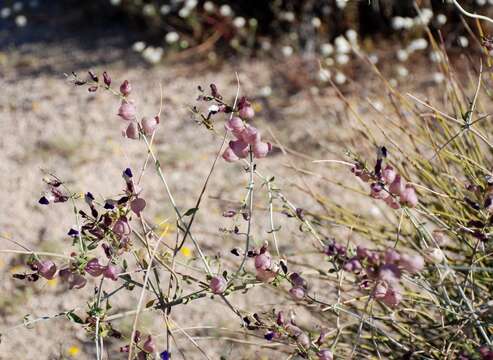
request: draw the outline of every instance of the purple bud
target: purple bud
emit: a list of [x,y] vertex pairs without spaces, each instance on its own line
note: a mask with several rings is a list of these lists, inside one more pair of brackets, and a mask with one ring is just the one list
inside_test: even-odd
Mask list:
[[277,314],[277,318],[276,323],[281,326],[285,324],[285,318],[284,313],[285,312],[281,311]]
[[168,351],[164,351],[160,353],[160,359],[163,360],[170,360],[170,353]]
[[397,266],[393,264],[386,264],[382,266],[381,266],[378,273],[378,279],[382,281],[384,281],[389,284],[397,284],[401,276],[401,273]]
[[396,250],[388,248],[385,252],[384,258],[384,262],[390,264],[396,264],[400,259],[400,255]]
[[96,258],[92,258],[94,259],[89,260],[85,267],[85,271],[91,275],[91,276],[96,277],[100,276],[105,270],[105,266],[104,266],[100,264],[98,259]]
[[361,271],[362,267],[361,264],[357,258],[353,258],[351,259],[345,263],[343,267],[345,271],[352,272],[357,272]]
[[305,292],[304,288],[300,287],[292,287],[289,291],[290,294],[293,299],[298,300],[302,300],[305,296]]
[[48,280],[53,279],[56,273],[57,269],[57,268],[53,261],[49,260],[43,260],[45,261],[40,261],[36,262],[38,274]]
[[357,246],[356,252],[357,256],[360,260],[364,260],[365,259],[369,256],[369,252],[368,249],[362,246]]
[[103,73],[103,78],[105,85],[109,87],[111,84],[111,78],[107,72],[105,70]]
[[266,251],[267,252],[262,253],[255,257],[255,268],[258,270],[268,270],[271,266],[271,257],[270,253]]
[[239,111],[239,116],[244,119],[251,119],[254,117],[255,113],[255,112],[252,106],[243,106]]
[[397,288],[389,287],[384,297],[380,299],[383,302],[387,305],[391,307],[394,307],[398,305],[402,300],[402,294],[401,294],[399,289]]
[[209,284],[211,289],[214,294],[221,294],[225,291],[227,287],[227,283],[225,279],[221,276],[215,276],[210,280],[210,284]]
[[372,295],[374,298],[379,299],[384,298],[387,292],[388,288],[388,284],[385,282],[378,282],[375,286],[373,290]]
[[122,95],[126,97],[127,96],[131,93],[132,88],[131,85],[128,80],[126,80],[121,84],[120,89],[120,91]]
[[118,116],[127,121],[131,121],[135,120],[136,116],[136,108],[133,102],[123,100],[118,110]]
[[135,140],[139,139],[139,133],[138,128],[135,122],[131,122],[128,126],[125,132],[125,136],[130,139],[135,139]]
[[140,198],[137,198],[133,200],[130,205],[131,209],[136,215],[140,217],[140,213],[143,211],[146,206],[146,202],[144,199]]
[[151,336],[149,335],[143,345],[143,350],[147,353],[153,353],[156,351],[156,347],[154,342]]
[[270,341],[274,338],[275,334],[274,332],[270,331],[268,332],[264,335],[264,337],[265,339],[269,341]]
[[157,115],[156,117],[150,118],[146,117],[142,118],[141,123],[142,128],[146,136],[152,136],[152,135],[156,129],[159,123],[159,118]]
[[293,286],[298,287],[307,287],[307,284],[304,278],[303,278],[297,273],[292,273],[289,278],[293,285]]

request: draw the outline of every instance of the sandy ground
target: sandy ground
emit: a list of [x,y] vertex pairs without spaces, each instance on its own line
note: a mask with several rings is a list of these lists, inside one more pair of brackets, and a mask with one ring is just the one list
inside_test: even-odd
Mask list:
[[[116,116],[118,101],[107,94],[91,94],[68,83],[62,73],[72,71],[83,72],[90,68],[99,72],[108,71],[115,81],[127,79],[134,85],[133,95],[141,114],[152,115],[158,111],[160,98],[159,83],[163,88],[164,100],[163,119],[155,139],[156,150],[180,209],[184,210],[193,206],[222,138],[197,125],[190,117],[189,106],[194,105],[198,85],[216,84],[227,98],[232,99],[236,90],[235,72],[240,73],[241,93],[256,99],[258,114],[255,123],[273,143],[272,133],[286,147],[310,156],[285,155],[277,148],[273,155],[258,164],[262,172],[276,177],[278,186],[299,206],[317,212],[319,205],[295,187],[303,183],[336,202],[345,198],[337,187],[315,176],[303,176],[289,168],[292,164],[311,170],[335,180],[348,179],[347,168],[319,166],[310,162],[313,158],[343,158],[345,150],[359,142],[352,129],[355,124],[332,89],[312,90],[314,83],[294,81],[292,69],[296,68],[301,78],[313,72],[313,68],[296,62],[282,64],[269,60],[232,61],[219,67],[202,62],[191,65],[164,62],[161,66],[149,67],[139,61],[128,51],[117,47],[88,51],[70,43],[47,45],[31,44],[7,48],[1,52],[0,83],[0,189],[0,249],[22,249],[7,239],[16,241],[31,249],[70,253],[70,241],[65,234],[75,221],[69,205],[43,207],[36,203],[44,189],[42,180],[44,171],[54,172],[76,192],[90,191],[100,198],[117,194],[123,186],[121,172],[125,167],[141,168],[146,152],[143,143],[121,138],[122,122]],[[93,358],[94,344],[85,334],[63,318],[41,320],[27,328],[22,325],[25,315],[33,319],[84,306],[93,286],[68,292],[63,284],[43,281],[27,285],[13,279],[11,273],[22,270],[20,256],[0,252],[0,331],[2,335],[0,359],[37,359]],[[218,229],[232,224],[220,215],[229,205],[242,199],[247,178],[241,166],[220,161],[214,174],[204,203],[193,230],[208,255],[220,254],[225,260],[225,267],[232,266],[229,250],[235,246],[244,246],[240,239],[219,233]],[[241,331],[233,313],[219,300],[204,299],[174,310],[172,315],[182,328],[201,327],[192,331],[211,359],[239,359],[284,358],[266,348],[215,340],[221,327]],[[154,170],[149,166],[142,183],[143,196],[148,202],[146,216],[151,221],[158,222],[173,216],[169,201]],[[251,311],[270,310],[273,300],[279,306],[286,302],[286,295],[254,289],[247,297],[233,296],[231,302],[241,308]],[[364,70],[354,70],[352,79],[364,77],[369,85],[366,91],[361,90],[359,80],[344,87],[348,94],[360,91],[353,103],[360,112],[372,116],[368,106],[357,99],[379,98],[378,85]],[[297,226],[279,216],[277,221],[284,226],[279,236],[282,251],[301,249],[306,244],[307,236],[296,231]],[[164,329],[162,319],[158,314],[144,314],[140,328],[158,336],[158,346],[164,347]],[[257,245],[269,237],[266,211],[258,209],[254,218]],[[113,306],[121,311],[135,308],[138,293],[134,292],[118,300]],[[122,341],[108,340],[109,359],[125,358],[114,350],[123,345]],[[189,359],[199,355],[183,335],[179,344]],[[128,331],[134,318],[127,317],[114,323],[117,328]],[[260,190],[256,196],[260,206],[267,206],[267,192]],[[426,95],[432,90],[425,78],[416,82]],[[361,199],[344,199],[346,206],[359,206]],[[272,96],[261,98],[262,87],[272,88]],[[374,208],[361,206],[361,214],[370,213]],[[79,353],[70,352],[71,347],[78,347]],[[261,338],[253,342],[266,344]],[[351,178],[351,186],[359,185]]]

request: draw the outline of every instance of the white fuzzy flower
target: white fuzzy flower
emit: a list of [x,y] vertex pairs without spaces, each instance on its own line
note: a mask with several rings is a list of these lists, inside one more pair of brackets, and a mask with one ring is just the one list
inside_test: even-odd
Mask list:
[[295,19],[295,14],[292,12],[284,12],[280,14],[281,19],[282,19],[288,22],[293,22]]
[[162,5],[160,9],[160,13],[163,15],[166,15],[170,13],[171,9],[172,8],[168,5]]
[[332,44],[330,43],[325,43],[320,46],[320,48],[321,54],[324,56],[329,56],[334,53],[334,48]]
[[294,51],[292,47],[290,46],[283,46],[281,50],[283,55],[286,57],[290,57],[292,55]]
[[198,2],[197,0],[187,0],[185,4],[185,8],[186,7],[191,10],[192,9],[193,9],[197,6]]
[[348,0],[336,0],[336,6],[340,9],[344,9],[346,7]]
[[176,32],[170,32],[165,35],[165,39],[166,43],[171,44],[176,43],[179,39],[179,34]]
[[185,19],[186,18],[190,15],[191,11],[192,10],[187,7],[184,7],[179,10],[178,14],[180,17]]
[[121,4],[121,0],[110,0],[110,4],[113,6],[117,6]]
[[369,61],[373,64],[377,64],[379,60],[378,55],[374,54],[370,54],[368,57]]
[[203,6],[203,7],[205,11],[210,13],[214,12],[215,8],[215,6],[213,2],[211,1],[206,1]]
[[321,18],[315,17],[313,19],[312,17],[311,23],[314,28],[319,28],[322,24],[321,20],[319,19]]
[[476,0],[476,4],[479,6],[484,6],[486,4],[486,0]]
[[242,28],[246,25],[246,21],[244,17],[235,17],[233,21],[233,25],[237,28]]
[[341,72],[337,72],[336,76],[335,74],[335,79],[334,79],[337,84],[341,85],[345,83],[347,79],[345,75]]
[[156,14],[156,8],[151,4],[145,4],[142,10],[144,15],[148,16],[152,16]]
[[335,39],[335,43],[336,49],[338,53],[349,53],[351,50],[351,46],[350,44],[344,36],[340,35]]
[[348,55],[346,54],[337,54],[336,57],[336,62],[341,65],[346,65],[349,61],[350,59]]
[[323,82],[328,82],[330,80],[331,76],[331,74],[329,70],[325,69],[320,69],[318,75],[319,80]]
[[222,16],[227,17],[231,16],[233,12],[231,7],[230,6],[225,4],[221,6],[219,11]]
[[436,21],[438,25],[442,26],[442,25],[446,24],[447,20],[447,17],[443,14],[438,14],[436,17]]
[[27,22],[27,18],[23,15],[19,15],[15,18],[15,22],[18,27],[22,27],[26,26]]
[[404,49],[399,49],[396,54],[398,60],[402,62],[406,61],[408,58],[409,57],[409,53]]
[[8,18],[11,14],[11,12],[12,12],[10,8],[6,7],[7,8],[2,8],[0,12],[0,17],[4,18]]
[[140,41],[137,42],[136,42],[132,45],[132,49],[137,52],[141,52],[145,49],[146,45],[144,42]]
[[392,18],[392,28],[395,30],[400,30],[404,28],[404,18],[399,16],[395,16],[397,17]]
[[438,84],[442,83],[445,79],[445,76],[440,72],[435,72],[432,76],[433,81]]
[[429,55],[431,61],[435,63],[441,63],[443,59],[442,56],[442,54],[438,51],[432,51]]
[[407,77],[409,74],[409,72],[407,68],[401,65],[396,68],[396,71],[399,77]]
[[265,86],[260,89],[260,95],[263,97],[269,97],[272,93],[272,88],[269,86]]
[[423,38],[418,38],[420,39],[416,39],[410,42],[407,48],[408,52],[411,53],[418,50],[423,50],[427,48],[428,44],[427,40]]
[[159,63],[161,59],[163,54],[163,49],[159,47],[156,47],[148,46],[142,53],[143,58],[150,63],[154,64]]
[[350,29],[346,31],[346,37],[349,41],[352,44],[357,43],[358,36],[357,32],[353,29]]
[[468,47],[469,43],[469,41],[467,37],[463,36],[459,36],[458,41],[459,45],[464,48]]

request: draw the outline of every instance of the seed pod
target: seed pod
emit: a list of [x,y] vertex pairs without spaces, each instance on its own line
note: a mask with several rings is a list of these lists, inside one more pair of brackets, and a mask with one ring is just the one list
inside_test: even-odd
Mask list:
[[131,121],[135,120],[136,116],[136,108],[133,102],[127,101],[122,101],[122,102],[118,111],[118,117],[119,115],[122,119],[127,121]]
[[130,139],[135,139],[135,140],[139,139],[139,135],[138,128],[135,122],[130,122],[125,132],[126,137]]
[[395,195],[401,195],[401,194],[404,190],[404,185],[403,183],[400,175],[396,175],[396,176],[393,182],[390,184],[389,189],[390,193],[394,194]]
[[130,205],[132,211],[138,216],[140,216],[140,214],[144,209],[146,206],[146,202],[144,199],[140,198],[137,198],[133,200]]
[[50,260],[43,260],[45,261],[40,261],[36,262],[36,263],[38,270],[38,274],[46,279],[50,280],[54,278],[55,274],[56,274],[57,268],[54,262]]
[[94,277],[97,277],[103,274],[104,271],[106,267],[100,264],[98,258],[94,258],[89,261],[88,262],[85,267],[85,271]]
[[388,164],[382,172],[382,177],[385,183],[387,184],[391,184],[395,179],[397,175],[397,174],[393,168],[393,167],[390,166]]
[[150,118],[144,117],[141,121],[141,125],[144,132],[147,136],[152,136],[152,135],[156,129],[159,123],[159,118],[160,117],[156,116],[152,118]]
[[289,291],[290,294],[293,299],[298,300],[302,300],[305,296],[305,289],[301,287],[292,287]]
[[266,157],[269,152],[270,152],[272,148],[272,144],[259,141],[253,144],[253,151],[255,158],[262,158]]
[[271,256],[269,252],[265,252],[255,257],[255,268],[258,270],[268,270],[271,266],[272,261],[271,260]]
[[415,207],[418,203],[418,200],[417,195],[413,186],[408,184],[405,188],[401,193],[400,199],[401,203],[411,208]]
[[248,105],[243,107],[239,110],[239,116],[244,119],[251,119],[254,117],[255,113],[255,112],[252,106]]

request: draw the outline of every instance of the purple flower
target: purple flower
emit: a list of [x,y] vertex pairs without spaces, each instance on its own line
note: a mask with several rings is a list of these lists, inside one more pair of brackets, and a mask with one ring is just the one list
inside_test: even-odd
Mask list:
[[98,259],[96,258],[92,258],[94,259],[89,260],[85,267],[85,271],[94,277],[98,277],[98,276],[102,275],[105,270],[105,266],[104,266],[100,264]]
[[145,135],[150,136],[153,134],[157,127],[160,121],[159,116],[154,116],[156,117],[150,118],[146,117],[142,118],[141,123],[142,128],[145,134]]
[[223,293],[226,289],[227,287],[227,283],[225,279],[221,276],[215,276],[210,280],[210,284],[209,285],[211,289],[214,294],[219,294]]
[[222,155],[222,157],[225,161],[229,162],[233,162],[239,160],[239,158],[235,153],[231,147],[227,147],[229,148],[226,148]]
[[164,351],[160,353],[160,359],[163,360],[168,360],[170,359],[170,355],[168,351]]
[[122,102],[118,111],[118,116],[120,116],[123,120],[130,121],[134,121],[136,117],[136,108],[133,102],[127,101],[122,101]]
[[108,278],[114,281],[117,281],[118,279],[118,271],[116,267],[112,265],[109,265],[104,268],[103,275],[106,278]]
[[139,139],[139,133],[138,128],[135,122],[131,122],[128,126],[125,132],[125,135],[127,138],[136,140]]
[[55,274],[56,274],[57,268],[53,261],[49,260],[46,260],[42,261],[37,261],[36,263],[38,274],[46,279],[50,280],[54,278]]
[[146,202],[144,199],[140,198],[137,198],[133,200],[130,205],[131,209],[136,215],[140,217],[140,213],[143,211],[146,206]]
[[271,257],[270,253],[266,251],[267,252],[262,253],[255,257],[255,268],[258,270],[268,270],[271,266]]
[[126,80],[121,84],[120,89],[120,91],[122,95],[126,97],[127,96],[131,93],[132,88],[131,85],[128,80]]
[[292,298],[296,300],[302,300],[305,296],[305,292],[304,288],[300,287],[294,287],[290,289],[289,292]]

